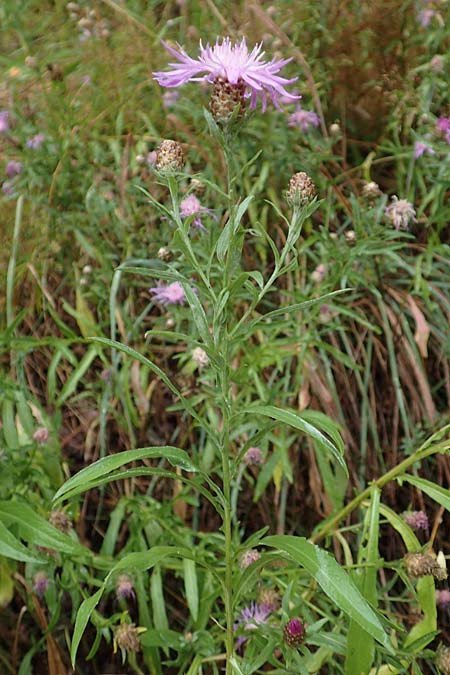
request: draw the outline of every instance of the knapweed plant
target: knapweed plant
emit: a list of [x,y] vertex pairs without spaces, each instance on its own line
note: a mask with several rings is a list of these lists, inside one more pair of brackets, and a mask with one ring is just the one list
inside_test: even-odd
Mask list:
[[[0,134],[9,144],[3,191],[10,204],[17,198],[11,254],[6,275],[6,325],[0,346],[9,370],[0,383],[0,603],[10,613],[2,624],[13,647],[8,655],[0,634],[0,672],[37,675],[45,648],[49,675],[68,675],[71,667],[82,675],[117,670],[145,675],[249,675],[253,673],[337,673],[352,675],[450,673],[450,647],[440,643],[438,623],[450,606],[445,556],[439,550],[444,512],[450,509],[450,493],[445,487],[450,444],[444,415],[449,387],[446,336],[448,248],[436,242],[446,226],[445,168],[450,126],[436,60],[417,93],[424,112],[414,125],[400,102],[392,114],[393,127],[376,150],[355,144],[347,156],[344,124],[326,124],[317,87],[302,54],[256,2],[251,10],[301,62],[308,86],[293,76],[291,59],[228,36],[200,46],[198,54],[165,40],[171,62],[152,74],[172,131],[161,140],[155,106],[143,114],[145,138],[127,129],[126,106],[105,122],[106,132],[92,138],[83,126],[82,96],[93,83],[84,74],[59,120],[56,105],[68,85],[58,64],[51,64],[40,92],[55,127],[42,129],[32,118],[33,105],[0,111]],[[74,266],[75,289],[64,288],[62,309],[57,291],[27,265],[42,292],[42,303],[52,323],[31,323],[27,306],[16,312],[14,293],[24,223],[41,208],[51,214],[54,231],[83,254]],[[119,38],[113,18],[81,1],[66,8],[86,51],[93,49],[97,66]],[[149,31],[137,18],[139,3],[103,3],[132,29]],[[435,44],[441,44],[438,3],[428,3],[430,15],[419,14],[419,24],[436,23]],[[311,24],[311,49],[321,70],[328,62],[318,52],[325,30],[316,35]],[[29,57],[16,82],[38,79],[36,61]],[[69,110],[80,117],[59,140],[58,130]],[[395,190],[376,183],[390,164]],[[361,53],[371,54],[371,32],[361,30]],[[431,242],[427,248],[411,234],[427,231]],[[345,6],[335,33],[348,31]],[[45,379],[45,397],[35,384],[34,371]],[[105,89],[108,116],[116,103]],[[43,353],[33,370],[28,356]],[[84,455],[71,447],[80,437]],[[406,131],[396,133],[404,113]],[[351,125],[359,114],[349,108]]]

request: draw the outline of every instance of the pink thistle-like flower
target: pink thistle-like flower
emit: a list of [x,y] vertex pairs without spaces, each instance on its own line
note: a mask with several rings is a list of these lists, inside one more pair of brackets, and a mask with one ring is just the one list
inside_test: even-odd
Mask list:
[[321,283],[325,278],[327,274],[328,270],[327,266],[323,264],[319,264],[314,270],[311,275],[311,280],[315,283]]
[[296,111],[289,115],[288,120],[288,127],[297,127],[300,131],[305,133],[309,131],[311,127],[318,127],[320,123],[320,119],[316,113],[312,111],[307,111],[303,109],[299,106]]
[[404,199],[399,199],[394,194],[392,203],[385,209],[385,214],[386,216],[397,230],[408,230],[409,221],[416,222],[415,214],[416,214],[412,204]]
[[450,590],[445,589],[443,590],[437,590],[436,593],[436,604],[437,606],[442,608],[443,609],[447,609],[450,605]]
[[276,108],[280,109],[279,98],[283,96],[290,101],[298,100],[299,96],[289,93],[285,87],[298,79],[296,78],[286,79],[276,74],[293,59],[263,61],[262,43],[257,44],[250,53],[244,36],[240,43],[232,44],[230,37],[224,37],[220,43],[218,38],[212,48],[208,42],[205,48],[200,40],[200,53],[198,59],[191,58],[181,46],[178,51],[163,41],[164,46],[179,62],[170,63],[171,70],[154,72],[153,75],[160,85],[168,88],[180,86],[190,81],[206,81],[213,84],[218,77],[234,86],[243,82],[246,89],[245,96],[250,98],[250,108],[255,109],[259,96],[262,103],[262,110],[266,110],[267,98],[267,93]]
[[450,117],[440,116],[437,121],[436,126],[437,130],[441,133],[450,145]]
[[185,292],[181,283],[177,281],[169,284],[161,284],[148,290],[154,295],[154,300],[164,305],[175,304],[183,305],[186,300]]
[[7,163],[6,167],[5,172],[8,178],[12,178],[18,175],[22,172],[23,167],[21,163],[15,160],[11,160]]
[[263,462],[263,456],[260,448],[255,446],[251,446],[247,451],[244,457],[245,463],[248,465],[261,465]]
[[416,141],[414,147],[414,158],[417,159],[421,157],[422,155],[427,154],[433,155],[436,153],[435,152],[432,147],[425,143],[420,141]]
[[33,578],[33,588],[37,595],[41,596],[45,593],[48,588],[49,584],[49,580],[46,571],[38,571]]
[[305,637],[305,624],[298,618],[291,618],[284,627],[283,632],[283,636],[286,643],[289,647],[293,648],[297,648],[303,641]]
[[256,549],[250,549],[245,551],[240,558],[240,565],[241,569],[245,569],[260,559],[261,555]]
[[4,181],[2,185],[2,192],[6,195],[12,195],[14,192],[14,187],[11,181]]
[[6,110],[0,110],[0,133],[4,133],[8,131],[9,129],[9,112]]
[[413,530],[427,530],[429,527],[429,522],[428,517],[424,511],[420,510],[421,511],[406,511],[402,513],[402,517],[406,524],[410,526]]
[[[250,605],[241,610],[240,614],[234,624],[234,631],[237,631],[241,627],[245,630],[255,630],[260,626],[266,624],[271,613],[272,613],[272,609],[267,605],[259,604],[252,601]],[[242,635],[238,637],[236,644],[236,649],[239,650],[248,638]]]
[[118,600],[124,599],[135,598],[134,588],[132,579],[128,575],[124,574],[119,576],[117,580],[116,587],[116,596]]
[[423,28],[424,28],[428,27],[432,20],[437,14],[436,10],[430,9],[423,9],[418,13],[417,18],[418,21]]
[[434,55],[430,62],[430,66],[432,70],[436,73],[440,73],[443,72],[444,68],[444,59],[442,55]]
[[45,136],[43,133],[39,133],[28,139],[26,143],[26,147],[34,150],[39,148],[45,140]]
[[194,215],[193,223],[198,229],[206,230],[201,219],[201,213],[206,213],[212,216],[216,220],[218,220],[211,210],[201,205],[200,201],[194,194],[190,194],[181,201],[180,206],[180,216],[184,219]]
[[38,443],[40,444],[44,444],[48,441],[49,437],[49,431],[47,427],[39,427],[33,434],[32,438]]

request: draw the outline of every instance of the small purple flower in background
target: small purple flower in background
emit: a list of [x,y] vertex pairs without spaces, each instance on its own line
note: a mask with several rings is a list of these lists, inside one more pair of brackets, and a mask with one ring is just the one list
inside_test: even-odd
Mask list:
[[432,20],[437,14],[436,10],[430,9],[423,9],[418,13],[417,18],[418,21],[423,28],[425,28],[429,26]]
[[414,145],[414,158],[417,159],[421,157],[422,155],[427,154],[433,155],[436,153],[435,152],[432,147],[425,143],[420,141],[416,141]]
[[434,55],[430,62],[430,66],[433,71],[437,73],[439,73],[443,72],[444,68],[444,59],[442,55]]
[[184,219],[194,215],[193,223],[198,229],[206,230],[201,220],[200,213],[206,213],[212,216],[216,220],[218,220],[211,210],[202,206],[198,198],[194,194],[190,194],[181,201],[180,206],[180,216]]
[[2,192],[6,195],[12,195],[14,192],[14,188],[13,184],[9,181],[5,181],[2,185]]
[[47,427],[39,427],[33,434],[32,438],[38,443],[40,444],[44,444],[48,442],[49,436],[49,431]]
[[165,306],[171,304],[184,304],[186,300],[185,292],[181,283],[177,281],[169,284],[161,284],[148,290],[152,293],[155,301],[160,303]]
[[321,283],[325,278],[327,274],[328,270],[327,266],[323,264],[319,264],[314,270],[311,274],[311,280],[315,283]]
[[263,462],[263,456],[260,447],[253,446],[248,449],[244,457],[245,463],[248,465],[261,465]]
[[397,230],[407,230],[410,222],[416,222],[415,214],[416,214],[412,204],[404,199],[399,199],[395,194],[392,198],[392,202],[385,210],[385,214],[386,216]]
[[10,160],[7,164],[6,167],[5,172],[8,178],[13,178],[18,175],[22,172],[23,166],[20,162],[14,160]]
[[124,574],[119,576],[117,580],[116,587],[116,596],[118,600],[124,599],[135,598],[134,588],[132,579],[128,575]]
[[37,595],[41,596],[45,593],[48,588],[49,584],[49,580],[47,575],[45,571],[38,571],[33,578],[33,588]]
[[250,98],[250,108],[255,109],[259,97],[261,98],[263,112],[266,107],[268,94],[274,105],[279,109],[279,97],[284,96],[287,100],[294,101],[300,97],[289,93],[285,87],[294,82],[298,78],[286,79],[276,74],[293,59],[263,61],[262,43],[255,46],[250,53],[244,37],[239,43],[233,44],[228,36],[220,42],[218,38],[212,48],[208,42],[205,48],[200,40],[200,53],[197,59],[191,58],[181,46],[178,51],[163,41],[164,46],[179,62],[170,63],[171,70],[165,71],[153,72],[154,77],[161,86],[169,88],[180,86],[190,81],[205,81],[213,84],[218,78],[233,86],[237,86],[242,82],[245,86],[245,96]]
[[40,148],[40,147],[45,140],[45,136],[43,133],[39,133],[28,139],[26,143],[26,147],[34,150]]
[[437,130],[441,133],[450,145],[450,117],[440,116],[437,121],[436,126]]
[[169,109],[173,107],[176,103],[179,97],[179,92],[177,91],[168,91],[163,94],[163,106],[165,109]]
[[297,128],[301,131],[305,133],[309,131],[311,127],[318,127],[320,123],[320,119],[316,113],[312,111],[307,111],[303,109],[299,106],[296,111],[289,115],[288,120],[288,126]]
[[4,133],[8,131],[9,129],[9,112],[6,110],[0,110],[0,133]]
[[406,511],[402,513],[402,517],[406,524],[410,526],[413,530],[428,530],[429,526],[429,521],[427,516],[424,511],[420,510],[421,511]]
[[450,591],[446,589],[444,590],[437,590],[436,593],[436,604],[437,606],[442,608],[443,609],[447,609],[450,605]]

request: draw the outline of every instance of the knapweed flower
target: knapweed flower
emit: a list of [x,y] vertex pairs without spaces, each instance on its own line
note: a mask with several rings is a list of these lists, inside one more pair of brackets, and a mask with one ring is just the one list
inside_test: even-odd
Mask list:
[[280,599],[279,595],[275,589],[271,588],[262,588],[258,594],[258,598],[259,604],[263,607],[267,608],[270,612],[274,612],[278,610],[280,606]]
[[166,247],[161,247],[158,249],[157,256],[162,261],[166,262],[170,261],[172,258],[172,254],[171,250]]
[[252,564],[260,559],[261,555],[256,549],[249,549],[242,554],[240,558],[240,565],[241,569],[246,569]]
[[201,217],[202,212],[210,215],[217,220],[217,219],[213,212],[209,209],[201,205],[200,201],[194,194],[190,194],[181,201],[179,210],[181,218],[184,219],[194,215],[193,225],[202,230],[206,230],[202,222]]
[[10,181],[4,181],[2,185],[2,192],[6,195],[12,195],[14,192],[14,186],[12,182]]
[[402,513],[402,518],[412,529],[417,530],[427,530],[429,527],[429,523],[427,515],[424,511],[420,510],[421,511],[406,511]]
[[438,668],[442,675],[450,675],[450,647],[440,644],[437,651],[434,663]]
[[412,204],[404,199],[399,199],[394,195],[392,198],[392,202],[385,210],[385,215],[397,230],[407,230],[410,222],[416,222],[415,214],[416,214]]
[[186,300],[185,292],[181,283],[177,281],[167,284],[161,284],[148,290],[152,294],[155,301],[160,303],[165,306],[171,304],[177,304],[181,305],[185,304]]
[[440,580],[447,578],[447,573],[439,564],[435,557],[429,554],[415,553],[408,553],[404,558],[404,563],[409,576],[417,578],[429,575],[432,575],[435,579]]
[[289,115],[288,120],[288,126],[292,128],[295,127],[299,129],[300,131],[305,133],[309,131],[311,127],[318,127],[320,123],[320,119],[316,113],[312,111],[307,111],[303,109],[299,106],[296,111]]
[[169,171],[179,171],[184,167],[185,159],[183,149],[179,143],[171,139],[167,139],[162,141],[156,152],[155,162],[154,166],[159,171],[165,172]]
[[[285,86],[295,82],[297,78],[286,79],[277,74],[291,59],[265,61],[261,43],[256,45],[250,53],[244,36],[240,42],[233,44],[228,36],[221,40],[217,39],[214,47],[207,43],[205,48],[200,40],[200,53],[197,59],[191,58],[181,46],[178,51],[166,43],[162,43],[177,61],[169,64],[171,70],[152,73],[161,86],[169,88],[180,86],[190,81],[205,81],[214,84],[232,99],[235,94],[234,108],[238,104],[243,105],[245,98],[250,98],[250,108],[255,109],[259,97],[261,99],[263,112],[266,108],[268,95],[276,108],[280,109],[279,100],[282,95],[289,101],[295,101],[300,97],[288,92]],[[224,112],[224,120],[232,114],[233,109]]]
[[417,159],[421,157],[422,155],[427,154],[433,155],[436,153],[435,152],[432,147],[428,145],[428,144],[421,141],[416,141],[414,145],[414,158]]
[[135,596],[134,588],[132,579],[128,575],[124,574],[118,577],[116,584],[116,596],[118,600],[125,599],[134,598]]
[[444,59],[442,55],[434,55],[430,62],[430,66],[434,73],[439,73],[443,72],[444,68]]
[[432,20],[437,14],[436,10],[430,9],[423,9],[418,13],[417,18],[418,21],[423,28],[425,28],[429,26]]
[[168,91],[163,94],[163,106],[165,109],[169,109],[173,107],[176,103],[179,97],[179,92],[177,91]]
[[306,628],[305,625],[300,618],[293,618],[288,621],[283,630],[283,634],[284,640],[287,645],[292,648],[297,648],[304,641]]
[[48,588],[49,584],[49,579],[45,571],[38,571],[33,578],[33,589],[37,595],[41,596],[45,593]]
[[7,164],[5,170],[6,175],[9,179],[13,178],[18,175],[22,172],[23,167],[22,163],[19,162],[15,160],[10,160]]
[[316,195],[316,189],[314,183],[308,174],[304,172],[298,172],[291,177],[286,195],[286,200],[290,205],[299,206],[303,206],[310,202]]
[[328,270],[327,266],[323,264],[319,264],[314,270],[311,274],[311,280],[315,283],[321,283],[325,278],[327,274]]
[[45,140],[45,135],[42,133],[38,133],[26,141],[26,147],[34,150],[40,148],[40,147]]
[[436,126],[437,130],[443,135],[446,141],[450,144],[450,117],[440,116],[437,121]]
[[8,131],[9,129],[9,112],[6,110],[0,110],[0,133],[4,133]]
[[[241,627],[245,630],[255,630],[260,626],[266,624],[271,613],[271,609],[267,606],[256,603],[253,600],[250,605],[245,607],[240,613],[234,625],[234,630],[236,631]],[[247,639],[246,637],[242,635],[238,637],[236,644],[236,649],[239,649],[244,644]]]
[[436,593],[436,605],[441,608],[443,609],[447,609],[450,605],[450,590],[445,589],[443,590],[437,590]]
[[244,457],[244,460],[247,465],[261,465],[263,462],[263,457],[262,452],[260,448],[255,446],[251,446],[247,451]]

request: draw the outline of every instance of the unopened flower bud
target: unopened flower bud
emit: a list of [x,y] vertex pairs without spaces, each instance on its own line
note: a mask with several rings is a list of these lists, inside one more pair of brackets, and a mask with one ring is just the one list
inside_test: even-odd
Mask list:
[[332,123],[329,128],[329,132],[331,136],[336,137],[340,135],[341,133],[341,129],[339,124],[337,123]]
[[401,514],[403,519],[413,530],[421,530],[419,529],[427,530],[429,527],[429,523],[427,515],[424,511],[406,511]]
[[231,118],[235,110],[239,105],[239,117],[243,116],[245,109],[245,94],[246,84],[241,78],[234,84],[230,82],[224,77],[219,76],[214,80],[213,90],[210,101],[210,108],[213,118],[219,123],[225,123]]
[[156,152],[155,168],[159,171],[178,171],[183,168],[185,161],[183,149],[179,143],[173,140],[168,139],[162,141]]
[[88,275],[92,273],[92,266],[87,264],[83,267],[82,272],[83,274]]
[[171,317],[169,317],[166,321],[166,328],[170,330],[174,328],[176,324],[175,320]]
[[34,433],[32,438],[38,443],[41,444],[45,444],[48,440],[49,436],[49,432],[48,428],[44,427],[39,427]]
[[161,260],[165,262],[170,261],[172,257],[172,253],[169,248],[164,247],[160,247],[157,253],[157,257]]
[[450,590],[446,589],[442,590],[440,590],[436,591],[436,604],[437,606],[442,608],[443,609],[447,609],[450,605]]
[[141,644],[140,646],[139,632],[134,623],[123,623],[116,628],[114,635],[114,640],[119,648],[131,652],[136,652],[140,651]]
[[344,235],[346,242],[350,245],[354,245],[356,242],[357,238],[356,233],[353,229],[345,231]]
[[311,276],[311,280],[315,283],[320,283],[325,279],[327,272],[327,267],[323,264],[319,264],[312,273]]
[[255,562],[259,560],[261,556],[259,552],[255,549],[250,549],[244,552],[240,558],[240,565],[241,569],[245,569]]
[[293,618],[288,621],[283,630],[283,634],[284,640],[287,645],[292,648],[298,648],[303,641],[305,637],[305,624],[298,618]]
[[444,59],[442,55],[434,55],[430,62],[431,69],[435,72],[438,73],[442,73],[444,70]]
[[55,510],[50,513],[49,522],[56,528],[64,533],[68,533],[72,528],[72,524],[69,518],[65,512],[61,510]]
[[200,370],[205,367],[209,365],[209,359],[207,353],[200,347],[198,347],[193,350],[192,354],[192,358],[197,365]]
[[304,172],[298,172],[291,177],[286,195],[286,200],[290,205],[299,206],[303,206],[310,202],[316,195],[316,189],[314,183],[308,174]]
[[435,661],[433,661],[443,675],[450,675],[450,648],[441,644],[440,644],[436,653]]
[[260,447],[253,446],[248,449],[244,457],[244,459],[247,465],[261,465],[263,462],[263,457]]
[[408,553],[404,558],[404,563],[409,576],[416,578],[431,575],[438,580],[444,580],[447,576],[446,571],[440,566],[435,557],[429,554],[415,553]]
[[49,584],[49,580],[46,571],[38,571],[33,578],[33,589],[37,595],[41,596],[45,593],[48,588]]
[[379,197],[382,193],[378,185],[375,181],[370,181],[365,183],[362,189],[362,196],[369,201],[374,200]]

